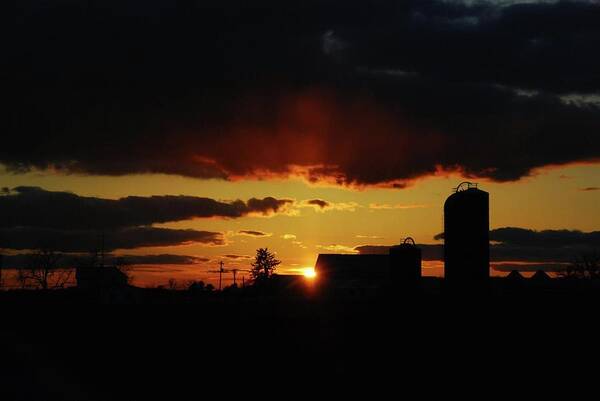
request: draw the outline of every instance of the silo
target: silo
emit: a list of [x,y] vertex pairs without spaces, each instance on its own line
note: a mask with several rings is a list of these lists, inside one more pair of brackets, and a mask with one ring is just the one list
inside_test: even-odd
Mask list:
[[445,280],[452,285],[484,284],[489,277],[489,194],[477,188],[476,184],[466,182],[460,184],[455,191],[446,201],[444,207],[444,240]]
[[421,278],[421,264],[422,256],[421,249],[417,247],[413,239],[409,237],[402,244],[390,248],[389,252],[390,276],[394,285],[405,286],[413,286],[418,284]]

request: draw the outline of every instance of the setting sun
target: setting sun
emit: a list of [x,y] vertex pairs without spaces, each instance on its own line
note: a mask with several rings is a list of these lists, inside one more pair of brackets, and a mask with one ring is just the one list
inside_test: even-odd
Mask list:
[[316,272],[313,267],[308,267],[303,269],[303,274],[306,278],[313,279],[317,276]]

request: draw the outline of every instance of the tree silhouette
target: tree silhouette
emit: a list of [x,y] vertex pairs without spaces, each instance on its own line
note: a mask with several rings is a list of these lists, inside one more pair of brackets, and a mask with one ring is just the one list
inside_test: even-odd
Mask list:
[[23,289],[27,288],[29,279],[27,273],[24,269],[20,268],[21,269],[17,269],[15,278],[18,288]]
[[4,285],[3,268],[3,256],[4,255],[0,254],[0,289],[1,291]]
[[592,253],[585,253],[571,262],[566,268],[557,272],[559,276],[566,278],[592,279],[596,279],[600,278],[600,254],[596,251]]
[[271,277],[274,272],[281,261],[275,258],[275,255],[266,248],[259,248],[256,252],[255,258],[251,265],[252,265],[252,269],[250,270],[250,274],[256,283],[257,282],[265,280]]
[[206,287],[205,283],[202,281],[197,281],[193,280],[189,282],[188,283],[188,291],[195,292],[201,292],[205,291]]
[[171,278],[168,280],[167,289],[168,289],[173,291],[178,289],[179,285],[176,279],[175,278]]
[[52,250],[42,249],[30,256],[30,261],[24,279],[24,283],[27,281],[31,283],[36,287],[44,290],[62,288],[70,281],[72,273],[71,269],[64,269],[59,267],[58,263],[62,255]]
[[[112,267],[118,270],[127,277],[127,282],[129,285],[133,281],[133,277],[131,273],[133,267],[127,259],[122,257],[115,257],[111,254],[105,255],[98,251],[94,251],[89,253],[86,257],[79,259],[77,263],[79,268],[94,269],[99,269],[107,267]],[[110,264],[106,264],[107,257]]]
[[133,268],[132,264],[126,258],[120,257],[116,257],[118,258],[115,258],[113,263],[115,268],[118,270],[127,277],[127,284],[131,285],[133,281],[134,277],[132,274]]

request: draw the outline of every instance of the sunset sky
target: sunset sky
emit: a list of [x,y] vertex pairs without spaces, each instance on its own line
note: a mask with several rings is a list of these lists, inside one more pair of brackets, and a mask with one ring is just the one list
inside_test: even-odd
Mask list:
[[48,245],[71,256],[97,249],[100,231],[105,233],[107,250],[140,264],[133,275],[140,285],[162,284],[172,277],[179,280],[206,279],[221,260],[229,267],[247,268],[257,247],[269,247],[282,260],[281,273],[297,273],[314,264],[318,253],[377,252],[409,235],[426,248],[425,275],[443,275],[439,253],[444,201],[462,180],[475,181],[489,193],[493,264],[551,267],[587,250],[600,248],[600,4],[594,1],[337,1],[139,1],[99,2],[20,0],[9,26],[11,41],[0,62],[8,84],[4,91],[3,143],[0,147],[0,244],[7,268],[22,263],[18,256]]

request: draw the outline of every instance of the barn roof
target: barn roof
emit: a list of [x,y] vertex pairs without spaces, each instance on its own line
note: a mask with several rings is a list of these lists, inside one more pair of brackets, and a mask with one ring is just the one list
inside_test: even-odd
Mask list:
[[541,270],[537,270],[533,275],[531,278],[532,280],[537,281],[543,281],[550,280],[551,278],[545,271]]
[[319,276],[326,276],[340,278],[348,278],[357,279],[361,278],[368,279],[374,279],[388,275],[389,271],[389,255],[375,255],[371,254],[363,255],[341,254],[319,254],[315,267]]
[[516,270],[512,270],[507,276],[506,278],[510,280],[520,280],[524,279],[523,275],[518,271]]

